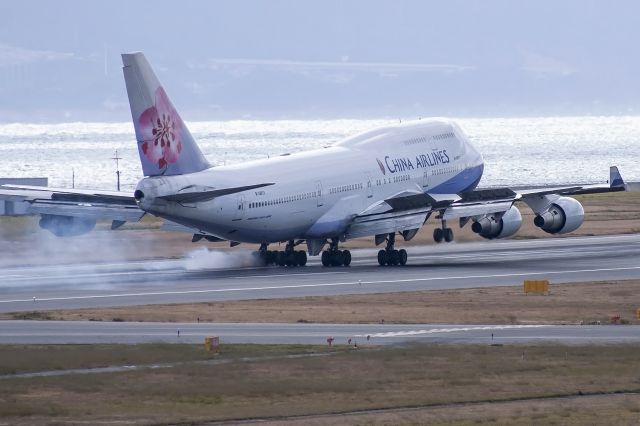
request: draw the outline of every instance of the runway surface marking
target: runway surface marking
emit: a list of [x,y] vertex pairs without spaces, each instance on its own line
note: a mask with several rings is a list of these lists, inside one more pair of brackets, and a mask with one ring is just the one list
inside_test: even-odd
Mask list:
[[550,325],[495,325],[491,326],[473,326],[463,327],[441,328],[437,328],[418,330],[396,331],[380,333],[376,333],[365,335],[355,335],[358,337],[364,337],[368,336],[372,338],[377,337],[381,338],[388,337],[400,337],[415,336],[439,333],[449,333],[473,331],[494,330],[517,329],[537,328],[548,327]]
[[[134,271],[100,272],[78,274],[74,273],[72,278],[75,280],[81,278],[92,278],[112,276],[149,275],[159,273],[165,274],[180,275],[185,273],[196,272],[219,271],[223,269],[205,269],[196,270],[156,270]],[[62,278],[66,276],[65,274],[59,276],[43,275],[3,275],[4,280],[10,278],[14,281],[39,280],[46,280],[54,278]],[[223,277],[231,279],[262,278],[301,276],[308,276],[308,273],[296,272],[289,273],[262,275],[235,276]],[[337,271],[328,271],[326,272],[314,272],[313,275],[326,275],[345,274],[349,272]]]
[[[400,283],[438,281],[460,279],[458,280],[471,279],[502,278],[529,275],[546,275],[569,274],[597,272],[610,272],[615,271],[636,270],[640,269],[640,265],[635,267],[607,268],[554,271],[542,271],[484,275],[456,276],[399,279],[389,280],[327,283],[288,285],[276,286],[248,287],[196,290],[153,292],[129,293],[61,297],[41,298],[36,299],[39,301],[52,301],[96,299],[129,297],[152,296],[174,295],[197,294],[232,292],[246,291],[279,290],[305,288],[332,287],[341,286]],[[13,299],[11,300],[0,300],[0,303],[33,302],[33,299]]]
[[312,276],[321,275],[329,275],[348,274],[350,271],[332,271],[328,272],[323,272],[301,273],[285,273],[279,274],[257,275],[235,276],[223,277],[230,279],[241,279],[262,278],[282,277],[301,276],[305,276],[314,275]]

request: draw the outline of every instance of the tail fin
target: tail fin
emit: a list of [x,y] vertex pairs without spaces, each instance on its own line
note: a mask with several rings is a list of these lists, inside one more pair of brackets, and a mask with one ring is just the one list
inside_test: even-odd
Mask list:
[[611,188],[618,187],[624,187],[625,183],[619,171],[617,166],[611,166],[610,169],[610,177],[609,181],[610,185]]
[[186,126],[172,104],[146,59],[142,52],[122,54],[123,70],[130,106],[144,176],[171,175],[177,175],[197,172],[210,167]]

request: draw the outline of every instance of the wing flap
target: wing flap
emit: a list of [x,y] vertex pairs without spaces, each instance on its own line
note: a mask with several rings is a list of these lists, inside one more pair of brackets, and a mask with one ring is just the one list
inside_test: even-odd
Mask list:
[[392,212],[370,216],[356,216],[345,232],[345,237],[349,239],[373,235],[384,234],[419,228],[423,225],[429,213],[423,209],[419,209],[411,211]]
[[507,200],[505,201],[499,201],[495,202],[478,204],[479,203],[453,205],[445,209],[442,218],[446,220],[463,217],[482,216],[480,215],[492,214],[506,211],[510,209],[513,203],[513,200]]

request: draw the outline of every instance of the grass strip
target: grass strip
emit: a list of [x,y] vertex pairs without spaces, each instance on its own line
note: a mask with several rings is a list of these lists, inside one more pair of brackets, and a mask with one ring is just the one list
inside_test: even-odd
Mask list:
[[[568,395],[604,395],[638,391],[640,387],[640,344],[619,345],[562,346],[557,345],[493,346],[415,345],[367,350],[349,350],[326,357],[305,357],[291,358],[284,355],[258,360],[238,360],[218,365],[191,363],[163,369],[148,369],[129,372],[3,380],[0,384],[0,417],[7,419],[27,418],[36,423],[38,419],[59,422],[81,417],[87,421],[121,421],[135,423],[161,423],[219,421],[234,419],[274,418],[355,412],[370,410],[430,406],[442,408],[447,404],[500,402],[555,398]],[[633,399],[617,411],[633,416],[640,402]],[[117,348],[113,348],[113,357],[117,356]],[[186,354],[192,349],[184,348]]]

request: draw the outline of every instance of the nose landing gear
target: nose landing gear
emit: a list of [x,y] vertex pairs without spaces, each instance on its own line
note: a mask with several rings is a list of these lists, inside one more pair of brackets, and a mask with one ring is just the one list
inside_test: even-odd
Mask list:
[[408,256],[406,250],[403,249],[397,250],[394,248],[395,240],[395,233],[389,233],[387,238],[387,242],[386,249],[379,251],[377,256],[378,262],[380,266],[394,266],[398,265],[403,266],[407,263]]
[[338,250],[338,239],[332,239],[330,245],[329,250],[323,251],[321,257],[322,265],[326,267],[331,266],[349,266],[352,260],[350,250]]

